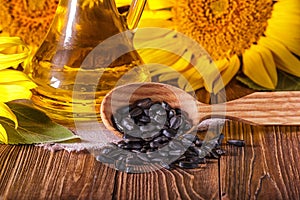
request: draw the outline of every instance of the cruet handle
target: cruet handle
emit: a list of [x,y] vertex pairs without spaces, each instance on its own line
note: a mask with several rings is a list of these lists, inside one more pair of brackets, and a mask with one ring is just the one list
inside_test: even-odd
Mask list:
[[129,10],[127,14],[127,24],[129,29],[132,30],[136,28],[137,28],[138,24],[145,6],[147,0],[133,0],[130,6]]

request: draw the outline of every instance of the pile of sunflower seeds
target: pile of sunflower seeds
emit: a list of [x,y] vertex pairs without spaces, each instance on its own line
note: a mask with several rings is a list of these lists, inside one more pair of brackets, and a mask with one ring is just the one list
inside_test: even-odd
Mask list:
[[195,132],[192,122],[189,118],[187,113],[178,108],[173,108],[166,102],[154,102],[149,98],[145,98],[137,101],[130,105],[118,109],[112,117],[112,120],[116,129],[123,134],[123,139],[117,143],[111,143],[99,151],[96,156],[97,160],[110,165],[118,170],[124,171],[128,173],[138,173],[147,171],[151,171],[158,168],[163,168],[170,169],[177,167],[188,169],[198,168],[200,164],[205,164],[207,159],[217,159],[226,152],[220,146],[224,137],[224,134],[217,134],[209,140],[201,140]]

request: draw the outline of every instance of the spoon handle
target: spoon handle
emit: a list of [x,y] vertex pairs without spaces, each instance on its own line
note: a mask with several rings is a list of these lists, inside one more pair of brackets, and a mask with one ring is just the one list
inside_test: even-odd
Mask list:
[[229,102],[218,104],[208,105],[198,102],[198,110],[202,118],[201,120],[212,117],[224,117],[230,119],[242,121],[252,124],[263,125],[300,125],[300,91],[285,91],[281,92],[256,92],[238,99]]

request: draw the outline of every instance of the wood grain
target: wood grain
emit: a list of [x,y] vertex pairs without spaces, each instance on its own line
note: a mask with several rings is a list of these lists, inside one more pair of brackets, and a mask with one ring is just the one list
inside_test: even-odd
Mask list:
[[[214,161],[199,169],[189,170],[176,169],[169,171],[165,169],[143,174],[128,174],[116,171],[96,161],[94,157],[87,152],[69,153],[65,151],[53,152],[29,145],[20,146],[0,145],[0,199],[111,199],[196,199],[218,199],[219,192],[224,193],[224,199],[299,199],[300,193],[300,162],[300,126],[272,126],[262,127],[230,121],[225,124],[224,132],[226,139],[245,139],[247,146],[243,147],[223,146],[227,151],[227,155],[222,157],[220,161],[220,176],[218,176],[218,163]],[[221,184],[221,190],[219,190],[219,180]]]
[[198,107],[199,113],[201,117],[200,121],[201,120],[212,117],[220,117],[222,116],[231,119],[241,121],[252,124],[265,125],[300,125],[300,91],[291,91],[289,92],[256,92],[235,100],[224,103],[211,105],[204,104],[199,102]]
[[179,169],[168,170],[164,169],[143,174],[134,174],[118,173],[116,181],[115,199],[133,199],[137,200],[142,199],[156,199],[160,200],[171,199],[218,199],[219,195],[218,174],[218,164],[216,160],[207,164],[198,169],[185,170]]
[[29,146],[20,146],[0,145],[0,195],[6,199],[88,199],[92,198],[99,199],[112,199],[114,184],[115,170],[106,167],[95,161],[94,157],[87,153],[69,153],[65,151],[51,152],[38,147]]
[[266,127],[252,126],[241,123],[232,123],[224,129],[226,139],[243,139],[246,143],[246,147],[235,147],[226,145],[227,155],[221,158],[221,177],[222,191],[228,199],[300,199],[300,131],[299,127],[287,126],[270,126]]

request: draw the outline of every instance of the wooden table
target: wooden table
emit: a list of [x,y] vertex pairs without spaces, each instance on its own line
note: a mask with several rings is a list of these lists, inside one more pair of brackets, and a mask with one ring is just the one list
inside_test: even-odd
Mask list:
[[[114,199],[210,199],[300,199],[300,126],[255,126],[233,121],[225,122],[223,132],[226,139],[243,139],[246,143],[246,147],[222,146],[228,152],[219,159],[211,160],[206,164],[197,169],[184,170],[180,169],[166,170],[164,169],[142,174],[128,174],[114,170],[99,162],[88,152],[70,153],[63,151],[53,152],[30,145],[17,146],[5,145],[0,145],[0,199],[99,199],[103,200]],[[234,82],[227,87],[226,94],[230,100],[252,92]],[[198,95],[205,99],[205,93],[200,91]]]

